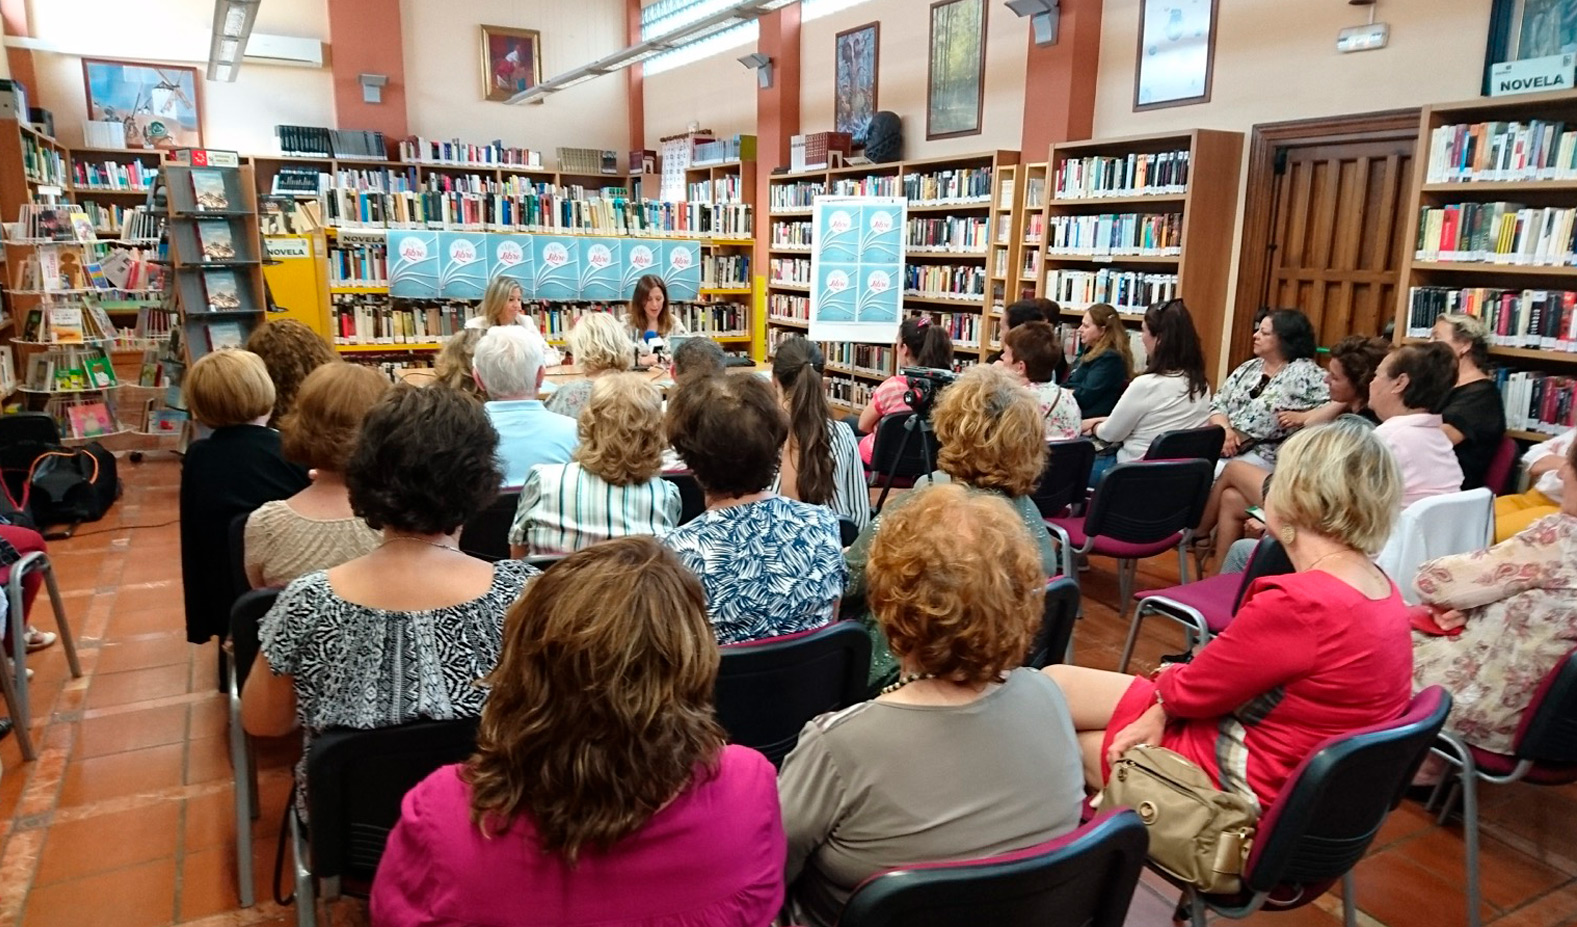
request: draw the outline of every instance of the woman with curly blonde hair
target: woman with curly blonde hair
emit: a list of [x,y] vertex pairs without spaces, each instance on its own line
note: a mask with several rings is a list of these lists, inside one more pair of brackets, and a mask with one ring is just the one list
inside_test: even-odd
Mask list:
[[449,337],[444,343],[434,363],[434,375],[433,384],[455,390],[485,401],[487,397],[473,373],[473,359],[476,348],[486,330],[478,328],[468,328]]
[[664,448],[662,397],[655,385],[636,374],[616,374],[596,380],[588,402],[578,421],[579,444],[567,464],[536,464],[526,478],[509,536],[513,557],[573,552],[614,537],[663,534],[677,525],[681,507],[678,486],[660,477]]
[[700,583],[671,552],[650,537],[612,540],[570,556],[534,581],[507,613],[501,659],[489,677],[476,752],[467,763],[442,767],[406,794],[370,893],[372,922],[393,927],[443,922],[505,925],[638,923],[652,927],[744,927],[771,922],[782,902],[784,846],[773,768],[763,756],[743,746],[727,746],[712,709],[719,660]]
[[293,408],[298,392],[308,375],[322,365],[338,362],[340,358],[329,343],[315,331],[300,321],[286,318],[268,322],[258,327],[247,339],[246,349],[262,358],[275,388],[275,401],[267,426],[277,428],[285,415]]
[[[815,719],[805,727],[778,780],[788,846],[789,922],[833,925],[854,887],[876,872],[907,864],[989,856],[1028,847],[1075,829],[1083,796],[1078,749],[1068,705],[1049,677],[1021,667],[1039,620],[1045,575],[1016,514],[1001,498],[953,484],[925,488],[884,518],[869,551],[869,601],[904,674],[872,701]],[[937,525],[947,525],[947,543],[938,543]]]
[[611,312],[593,311],[585,314],[575,324],[568,337],[571,359],[587,378],[559,387],[544,403],[548,411],[577,419],[585,407],[596,380],[606,375],[630,371],[633,365],[633,345],[624,326]]

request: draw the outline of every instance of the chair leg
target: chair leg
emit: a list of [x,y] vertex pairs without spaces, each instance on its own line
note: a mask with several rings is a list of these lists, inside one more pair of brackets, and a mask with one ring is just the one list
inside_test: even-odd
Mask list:
[[57,627],[66,655],[69,667],[73,678],[81,678],[82,674],[79,662],[74,639],[55,575],[51,564],[47,557],[40,555],[40,559],[36,562],[44,577],[46,589],[49,596]]
[[[1189,583],[1188,560],[1185,542],[1179,545],[1177,549],[1180,581],[1181,585]],[[1202,578],[1203,574],[1198,574]]]
[[1147,612],[1144,602],[1135,604],[1130,626],[1117,669],[1118,673],[1126,673],[1136,642],[1140,627]]
[[[13,728],[24,761],[36,760],[36,753],[33,746],[27,718],[25,712],[18,701],[18,695],[9,669],[0,665],[0,691],[13,724]],[[5,662],[4,656],[0,653],[0,664]]]
[[1466,758],[1461,777],[1461,786],[1463,810],[1463,824],[1466,858],[1467,898],[1468,911],[1467,921],[1468,927],[1479,927],[1481,902],[1479,827],[1477,793],[1477,775],[1471,755],[1464,752]]
[[309,852],[297,814],[293,810],[289,815],[291,840],[294,854],[295,884],[295,903],[298,927],[316,927],[316,902],[312,874],[306,860]]
[[1187,893],[1187,897],[1192,927],[1207,927],[1208,910],[1201,894],[1190,889]]
[[1343,913],[1344,927],[1358,927],[1356,899],[1356,882],[1353,870],[1350,869],[1342,875],[1343,897]]
[[241,908],[251,908],[255,902],[252,821],[258,813],[254,797],[247,781],[248,763],[245,733],[233,727],[230,733],[230,749],[233,772],[238,878],[238,892]]
[[12,705],[14,728],[19,731],[26,730],[30,723],[30,704],[26,665],[26,622],[24,611],[20,569],[13,567],[6,589],[10,614],[10,627],[13,651],[11,657],[10,672],[12,679],[14,701]]
[[1133,579],[1132,577],[1136,567],[1136,561],[1126,560],[1118,560],[1119,599],[1119,613],[1127,607],[1132,593]]

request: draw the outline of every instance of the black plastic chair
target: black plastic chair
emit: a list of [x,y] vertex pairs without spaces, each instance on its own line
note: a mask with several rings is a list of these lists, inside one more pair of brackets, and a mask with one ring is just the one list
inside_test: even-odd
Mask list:
[[1199,428],[1175,430],[1164,432],[1153,440],[1143,460],[1168,460],[1201,459],[1213,462],[1220,458],[1225,438],[1225,429],[1217,424]]
[[872,461],[866,468],[868,486],[883,486],[874,510],[880,512],[891,488],[908,488],[914,485],[915,480],[930,473],[935,466],[940,445],[927,420],[906,411],[886,415],[879,420],[873,432]]
[[693,474],[687,471],[666,473],[661,476],[678,487],[681,498],[681,512],[678,524],[683,525],[695,519],[705,512],[706,504],[703,490]]
[[1088,438],[1047,442],[1047,461],[1031,498],[1044,519],[1063,515],[1067,510],[1084,502],[1090,475],[1096,455],[1096,447]]
[[252,838],[251,823],[259,814],[255,757],[241,722],[241,693],[260,648],[258,624],[274,604],[280,591],[274,587],[245,591],[232,606],[228,642],[222,643],[220,649],[230,651],[226,683],[229,713],[229,746],[233,772],[237,842],[238,892],[242,908],[254,905]]
[[459,539],[460,549],[466,554],[492,562],[510,558],[509,532],[517,509],[520,494],[518,490],[502,491],[492,503],[465,523]]
[[874,875],[856,888],[838,919],[839,927],[1043,927],[1054,924],[1117,927],[1124,923],[1147,852],[1149,833],[1133,811],[1106,812],[1066,835],[1027,849],[986,859],[910,866]]
[[421,722],[365,730],[333,729],[315,737],[307,757],[307,787],[310,828],[292,811],[289,817],[296,862],[296,901],[299,925],[315,924],[315,881],[321,889],[321,899],[332,900],[342,894],[366,897],[391,830],[400,819],[402,797],[430,773],[445,765],[466,760],[475,750],[478,718]]
[[842,547],[847,548],[853,544],[860,532],[860,528],[853,519],[845,516],[839,516],[840,543]]
[[777,767],[796,744],[800,731],[813,717],[851,705],[866,699],[871,649],[870,637],[860,622],[842,621],[820,628],[789,635],[724,646],[715,691],[716,714],[731,742],[757,749]]
[[570,555],[562,552],[558,554],[542,554],[529,556],[524,558],[526,563],[542,571],[546,571]]
[[228,536],[232,582],[237,596],[244,594],[252,588],[246,572],[245,563],[245,528],[251,512],[237,516],[229,523]]
[[1080,607],[1080,590],[1075,577],[1061,576],[1048,581],[1044,594],[1042,622],[1024,665],[1036,669],[1062,662],[1070,662],[1067,657]]

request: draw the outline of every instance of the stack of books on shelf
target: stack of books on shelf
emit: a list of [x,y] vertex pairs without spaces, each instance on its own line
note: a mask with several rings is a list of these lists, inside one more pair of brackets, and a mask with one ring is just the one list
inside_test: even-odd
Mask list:
[[148,165],[139,160],[121,161],[108,160],[96,162],[77,160],[72,165],[74,186],[79,190],[147,191],[157,182],[159,171],[157,165]]
[[1045,291],[1047,297],[1067,309],[1081,310],[1095,303],[1107,303],[1123,314],[1142,315],[1150,305],[1176,298],[1178,291],[1178,274],[1146,273],[1105,269],[1093,272],[1063,269],[1055,269],[1048,274]]
[[1176,256],[1181,254],[1182,213],[1144,214],[1107,214],[1096,215],[1059,215],[1050,217],[1049,237],[1046,243],[1048,254],[1070,256]]
[[804,180],[786,184],[773,184],[769,191],[771,212],[806,212],[812,208],[814,197],[826,194],[826,185],[819,181]]
[[400,344],[434,344],[462,330],[467,320],[479,312],[478,306],[465,303],[400,301],[393,303],[385,297],[351,294],[334,294],[331,306],[331,323],[335,343],[345,345]]
[[980,303],[985,295],[986,274],[984,268],[974,265],[969,266],[938,264],[905,264],[905,293],[912,296]]
[[25,204],[20,207],[18,222],[21,228],[20,240],[39,243],[62,242],[89,242],[96,239],[93,223],[86,213],[79,208],[71,205],[58,206],[43,204]]
[[1505,121],[1442,125],[1431,131],[1426,183],[1489,181],[1504,182],[1577,179],[1577,132],[1558,121],[1533,119],[1527,122]]
[[388,156],[385,140],[381,132],[366,130],[342,130],[319,127],[276,125],[275,130],[283,155],[354,160],[384,160]]
[[1522,266],[1571,266],[1577,262],[1577,209],[1556,207],[1531,208],[1512,202],[1469,202],[1436,207],[1423,207],[1420,212],[1415,258],[1424,261],[1458,263],[1486,263]]
[[1444,313],[1463,313],[1481,319],[1489,330],[1490,343],[1500,347],[1577,353],[1577,291],[1566,290],[1444,287],[1436,286],[1416,286],[1409,289],[1409,310],[1406,329],[1407,337],[1428,338],[1435,320]]
[[986,203],[990,202],[993,174],[991,167],[980,167],[943,170],[933,172],[903,175],[901,188],[890,194],[906,196],[911,205],[945,205]]
[[808,325],[809,317],[809,296],[780,293],[768,294],[767,314],[769,321],[790,321]]
[[828,363],[852,372],[884,377],[893,375],[893,347],[845,342],[826,343],[823,348]]
[[164,217],[149,211],[144,205],[127,208],[116,205],[87,201],[79,207],[88,217],[98,238],[155,243],[163,233],[165,222]]
[[30,392],[49,393],[70,392],[74,393],[95,392],[113,389],[119,385],[110,359],[103,346],[79,344],[74,346],[66,345],[35,352],[28,357],[26,375],[22,388]]
[[711,303],[679,303],[673,308],[691,334],[717,338],[738,338],[747,336],[750,314],[746,305],[736,302],[715,302]]
[[28,180],[43,184],[63,186],[67,183],[68,171],[64,156],[58,149],[44,145],[27,133],[21,133],[24,173]]
[[1508,429],[1551,435],[1563,434],[1577,424],[1577,379],[1567,376],[1558,376],[1538,371],[1511,371],[1501,367],[1494,374],[1501,391]]
[[435,140],[412,135],[399,143],[399,161],[418,164],[478,167],[542,169],[541,153],[527,148],[505,146],[499,139],[483,144],[469,143],[458,140]]
[[383,240],[350,243],[343,238],[328,248],[328,258],[330,282],[331,287],[388,287],[387,253],[387,241]]
[[828,195],[841,196],[874,196],[889,197],[902,196],[900,178],[894,175],[872,175],[864,177],[842,177],[833,179],[827,191]]
[[292,196],[313,196],[328,186],[328,174],[313,167],[287,165],[281,167],[275,172],[270,187],[270,194]]
[[987,243],[987,219],[983,216],[945,216],[941,217],[910,217],[907,221],[907,250],[912,253],[951,253],[984,254]]
[[690,167],[695,168],[733,163],[745,160],[753,160],[756,156],[756,137],[752,135],[736,135],[728,139],[698,140],[694,142]]
[[1067,159],[1058,165],[1055,178],[1055,199],[1073,199],[1178,194],[1186,192],[1190,156],[1187,149],[1155,153],[1132,153],[1118,157],[1093,156]]
[[18,340],[36,344],[67,345],[96,344],[115,338],[116,327],[98,303],[90,299],[83,298],[59,302],[51,302],[29,309],[23,320]]
[[316,199],[301,199],[285,196],[267,196],[259,198],[259,222],[262,235],[303,235],[312,233],[322,228],[322,204]]
[[827,378],[826,385],[829,398],[834,404],[847,408],[863,407],[869,403],[876,384],[869,381],[850,379],[834,376]]

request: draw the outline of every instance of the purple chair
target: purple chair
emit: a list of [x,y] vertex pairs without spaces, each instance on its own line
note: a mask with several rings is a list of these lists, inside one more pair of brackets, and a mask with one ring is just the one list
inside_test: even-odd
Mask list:
[[1241,574],[1227,573],[1164,589],[1140,592],[1135,595],[1135,610],[1118,668],[1118,672],[1126,672],[1144,618],[1151,614],[1178,622],[1185,630],[1185,650],[1191,650],[1196,643],[1205,643],[1225,629],[1240,606],[1249,588],[1258,578],[1292,572],[1293,568],[1280,544],[1274,538],[1265,537],[1256,546],[1245,571]]
[[1572,650],[1545,677],[1521,719],[1510,754],[1493,753],[1468,744],[1456,733],[1442,730],[1434,752],[1461,770],[1451,794],[1442,807],[1440,818],[1442,824],[1460,793],[1462,800],[1467,866],[1468,925],[1478,927],[1480,902],[1479,831],[1477,781],[1500,784],[1522,781],[1542,785],[1561,785],[1577,782],[1577,649]]
[[959,927],[987,924],[996,927],[1039,927],[1056,924],[1120,927],[1125,920],[1148,845],[1148,834],[1134,811],[1122,810],[1104,813],[1066,835],[1026,849],[982,860],[910,865],[871,876],[855,889],[838,920],[839,927]]
[[1485,472],[1485,486],[1497,496],[1505,492],[1516,462],[1518,448],[1515,440],[1508,436],[1503,436]]
[[1093,553],[1118,559],[1119,603],[1128,602],[1137,571],[1137,561],[1176,548],[1181,578],[1186,583],[1188,576],[1186,550],[1194,528],[1201,520],[1214,476],[1212,462],[1196,460],[1138,461],[1113,466],[1096,488],[1084,516],[1045,518],[1046,525],[1060,543],[1063,575],[1075,576],[1075,554]]
[[1178,919],[1191,918],[1194,927],[1205,927],[1208,912],[1239,920],[1261,910],[1289,910],[1312,902],[1338,880],[1342,881],[1345,924],[1356,925],[1356,886],[1350,870],[1361,860],[1390,812],[1398,803],[1443,725],[1452,703],[1449,694],[1436,685],[1417,694],[1402,717],[1325,741],[1291,773],[1276,801],[1261,816],[1243,875],[1243,890],[1235,895],[1205,895],[1155,869],[1158,874],[1184,889]]

